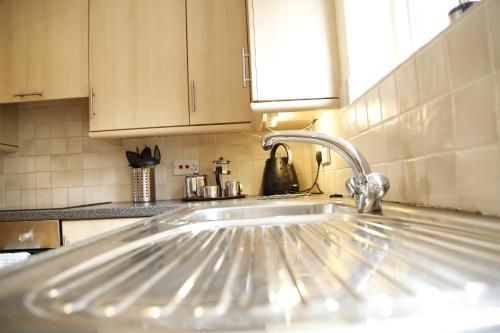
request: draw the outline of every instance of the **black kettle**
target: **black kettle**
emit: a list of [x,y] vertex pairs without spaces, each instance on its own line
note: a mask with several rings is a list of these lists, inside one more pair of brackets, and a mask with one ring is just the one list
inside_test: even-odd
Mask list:
[[[270,157],[266,162],[263,177],[263,182],[262,186],[263,190],[263,195],[271,195],[293,193],[299,191],[299,185],[297,175],[292,162],[292,153],[289,147],[281,142],[273,146]],[[287,154],[287,157],[276,157],[276,151],[280,146],[284,148]]]

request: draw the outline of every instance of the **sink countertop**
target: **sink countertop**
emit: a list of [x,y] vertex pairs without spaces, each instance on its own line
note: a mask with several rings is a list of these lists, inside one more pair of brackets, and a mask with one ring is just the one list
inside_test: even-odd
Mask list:
[[187,205],[179,200],[167,200],[165,201],[157,201],[153,203],[143,203],[121,202],[69,208],[59,209],[47,209],[39,210],[35,209],[17,210],[6,210],[0,211],[0,222],[17,221],[55,220],[71,220],[94,219],[122,218],[137,217],[148,217],[153,216],[182,207]]
[[407,330],[436,332],[497,331],[500,326],[498,311],[500,304],[500,218],[403,205],[384,204],[382,214],[358,214],[349,199],[332,200],[317,196],[290,200],[258,200],[254,197],[223,202],[192,203],[96,237],[39,255],[22,264],[12,266],[0,273],[0,328],[10,331],[28,332],[81,331],[130,332],[249,332],[330,332],[333,328],[355,332],[377,331],[398,332]]

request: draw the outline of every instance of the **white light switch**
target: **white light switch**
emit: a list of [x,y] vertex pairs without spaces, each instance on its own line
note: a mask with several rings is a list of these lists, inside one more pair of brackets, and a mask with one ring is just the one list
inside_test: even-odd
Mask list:
[[199,160],[174,160],[174,175],[176,176],[191,175],[195,174],[199,172]]

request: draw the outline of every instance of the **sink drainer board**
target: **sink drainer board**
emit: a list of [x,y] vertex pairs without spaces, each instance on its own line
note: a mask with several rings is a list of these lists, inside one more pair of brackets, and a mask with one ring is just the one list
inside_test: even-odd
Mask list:
[[[365,323],[368,317],[373,322],[418,315],[423,324],[438,312],[440,319],[450,318],[448,325],[467,325],[457,320],[469,307],[489,311],[500,303],[496,287],[500,280],[500,233],[497,224],[490,222],[476,223],[464,218],[450,221],[412,216],[393,217],[339,213],[191,223],[162,231],[162,223],[141,226],[144,237],[130,237],[130,233],[113,241],[120,245],[102,254],[80,262],[74,262],[60,273],[54,274],[32,288],[20,288],[10,297],[20,297],[28,315],[53,322],[70,320],[83,326],[102,325],[113,327],[132,325],[143,328],[174,331],[194,329],[222,330],[227,329],[256,329],[310,323],[321,323],[326,327]],[[0,305],[9,300],[0,294]],[[500,317],[492,324],[499,325]],[[156,232],[145,232],[155,227]]]

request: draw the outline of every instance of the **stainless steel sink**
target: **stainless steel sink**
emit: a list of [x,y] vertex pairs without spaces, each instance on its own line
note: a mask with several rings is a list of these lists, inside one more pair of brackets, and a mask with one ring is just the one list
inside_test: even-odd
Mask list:
[[264,202],[236,206],[224,206],[200,209],[186,215],[178,220],[194,222],[211,221],[235,220],[246,219],[258,219],[270,217],[309,215],[317,214],[348,213],[356,213],[357,211],[353,206],[330,202],[282,202],[268,204]]
[[349,204],[317,199],[282,201],[236,201],[232,203],[195,206],[145,220],[100,237],[40,255],[20,267],[0,276],[0,332],[39,332],[42,327],[47,332],[181,332],[190,331],[240,332],[286,331],[329,332],[346,328],[350,332],[383,331],[401,332],[413,327],[415,331],[469,331],[500,328],[498,309],[500,305],[500,224],[499,219],[385,204],[382,215],[360,214]]

